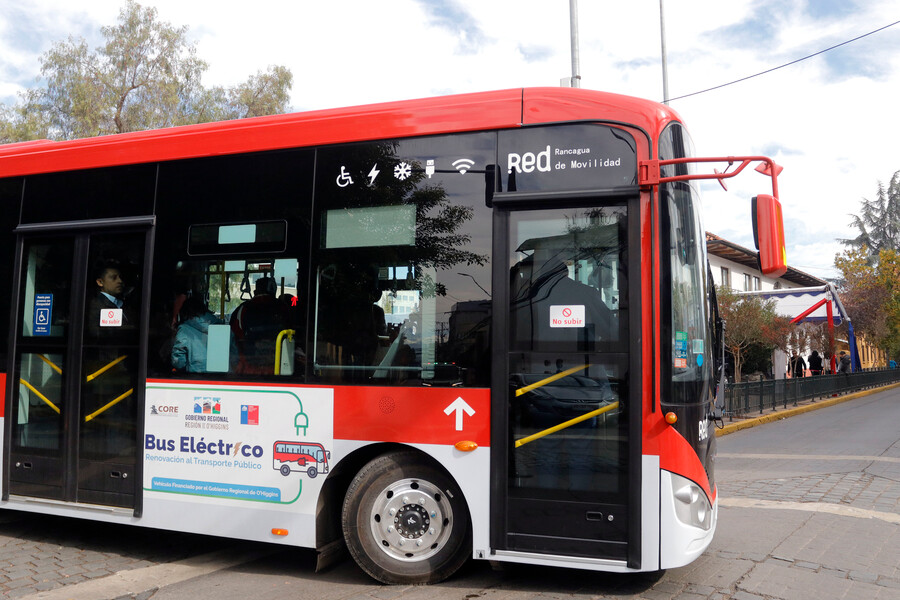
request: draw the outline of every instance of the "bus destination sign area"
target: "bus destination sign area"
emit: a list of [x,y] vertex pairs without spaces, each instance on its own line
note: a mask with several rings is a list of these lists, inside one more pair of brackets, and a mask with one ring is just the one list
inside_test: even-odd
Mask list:
[[555,192],[617,188],[637,185],[637,158],[634,138],[625,130],[601,125],[573,125],[504,131],[499,134],[500,179],[503,192]]

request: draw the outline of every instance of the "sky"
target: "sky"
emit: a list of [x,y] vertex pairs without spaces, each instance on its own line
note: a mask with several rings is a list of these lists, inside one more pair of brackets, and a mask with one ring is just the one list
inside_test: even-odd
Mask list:
[[[718,89],[697,93],[784,65],[900,21],[899,0],[663,0],[669,99],[691,132],[697,156],[768,155],[784,168],[778,184],[784,211],[788,264],[818,277],[835,277],[834,256],[846,248],[838,240],[857,236],[849,215],[859,213],[862,199],[875,199],[880,181],[886,185],[900,168],[898,102],[900,87],[900,24],[800,62]],[[292,108],[301,111],[516,87],[557,86],[572,74],[569,0],[256,0],[145,0],[140,4],[157,8],[161,20],[187,28],[199,56],[210,64],[202,84],[233,86],[271,65],[284,65],[293,72]],[[577,1],[581,87],[663,101],[660,0]],[[23,89],[40,84],[40,56],[67,36],[83,37],[93,49],[102,43],[101,26],[114,25],[125,0],[92,0],[84,3],[67,0],[0,0],[0,102],[12,104]],[[750,196],[771,191],[768,179],[749,170],[728,182],[728,193],[714,181],[702,184],[706,230],[751,249]]]

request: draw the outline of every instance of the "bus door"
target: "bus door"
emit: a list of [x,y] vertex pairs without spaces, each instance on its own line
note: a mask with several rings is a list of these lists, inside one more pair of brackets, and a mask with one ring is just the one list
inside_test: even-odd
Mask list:
[[629,435],[630,422],[641,420],[631,414],[629,351],[629,281],[628,248],[629,213],[626,203],[590,208],[554,208],[550,210],[500,210],[495,204],[495,313],[495,334],[494,417],[494,431],[507,431],[507,444],[493,443],[494,501],[492,508],[492,541],[497,550],[585,557],[624,561],[633,567],[639,559],[639,459],[640,441]]
[[8,373],[12,373],[8,387],[9,443],[8,483],[3,494],[118,507],[134,507],[138,485],[139,419],[144,377],[141,324],[147,265],[148,229],[134,231],[55,228],[51,233],[33,228],[19,228],[19,258],[14,347]]

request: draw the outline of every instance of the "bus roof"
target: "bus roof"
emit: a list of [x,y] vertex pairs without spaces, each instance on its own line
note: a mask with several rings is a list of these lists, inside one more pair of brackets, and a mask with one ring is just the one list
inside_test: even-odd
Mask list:
[[574,88],[525,88],[438,97],[209,123],[57,142],[42,140],[0,146],[0,177],[23,175],[300,147],[482,130],[511,128],[544,123],[597,120],[633,125],[654,136],[670,121],[680,119],[673,109],[656,102],[622,95]]

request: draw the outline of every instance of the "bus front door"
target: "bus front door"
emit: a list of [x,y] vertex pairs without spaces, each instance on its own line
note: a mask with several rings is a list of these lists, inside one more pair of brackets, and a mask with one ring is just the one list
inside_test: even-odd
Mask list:
[[138,408],[143,386],[140,322],[148,231],[131,232],[74,230],[58,233],[20,232],[18,291],[15,324],[15,346],[9,367],[8,402],[8,485],[4,486],[4,496],[44,498],[67,502],[135,508],[139,443]]
[[496,324],[494,357],[504,359],[494,376],[495,427],[504,427],[509,435],[503,449],[495,445],[494,472],[506,474],[495,478],[492,544],[501,551],[550,554],[622,561],[633,567],[639,552],[635,520],[641,508],[629,502],[634,491],[633,438],[629,436],[629,317],[627,248],[629,215],[625,204],[604,207],[543,210],[495,211],[495,230],[506,247],[495,263],[495,315],[505,315]]

